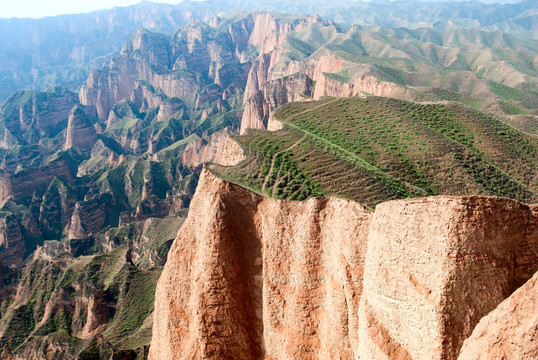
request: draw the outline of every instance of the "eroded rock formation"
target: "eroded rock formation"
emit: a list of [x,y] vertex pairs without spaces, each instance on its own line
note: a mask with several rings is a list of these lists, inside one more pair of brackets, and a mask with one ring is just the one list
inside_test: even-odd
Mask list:
[[273,359],[456,359],[462,344],[482,317],[502,303],[537,270],[538,220],[531,207],[509,199],[477,196],[459,197],[442,196],[381,203],[374,214],[353,202],[332,198],[314,198],[300,203],[265,198],[218,178],[204,169],[187,219],[174,242],[156,291],[155,314],[150,359],[217,359],[226,358]]
[[223,130],[213,134],[207,139],[201,138],[188,144],[183,154],[182,160],[185,165],[192,167],[197,167],[206,162],[214,162],[226,166],[236,164],[245,158],[245,156],[242,150],[236,142],[232,140],[230,136],[231,132],[230,128],[225,128]]
[[513,359],[538,359],[538,272],[527,283],[517,290],[508,298],[501,303],[496,309],[480,320],[479,324],[475,328],[472,334],[464,343],[458,359],[465,360],[471,360],[486,359],[490,360]]
[[305,202],[297,203],[267,199],[219,179],[209,172],[204,171],[187,220],[173,246],[156,294],[156,312],[152,347],[150,353],[150,359],[237,358],[264,358],[285,359],[312,358],[321,353],[326,358],[352,358],[357,345],[358,320],[356,316],[360,298],[367,229],[372,215],[358,204],[339,199],[311,199]]
[[529,207],[514,200],[491,197],[450,197],[445,196],[386,202],[378,205],[369,232],[361,306],[358,315],[361,324],[359,332],[361,359],[394,359],[397,353],[407,354],[401,359],[455,359],[464,340],[468,337],[479,320],[494,308],[533,275],[538,268],[538,233],[532,224],[538,223]]
[[74,146],[78,147],[85,150],[90,150],[95,142],[96,140],[96,133],[92,125],[81,108],[76,105],[72,110],[69,116],[64,149],[66,150]]

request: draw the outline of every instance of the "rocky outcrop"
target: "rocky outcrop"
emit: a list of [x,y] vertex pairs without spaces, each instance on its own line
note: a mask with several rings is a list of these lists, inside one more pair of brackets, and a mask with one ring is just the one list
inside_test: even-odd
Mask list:
[[25,242],[23,238],[21,224],[15,216],[8,215],[0,218],[0,266],[17,267],[21,266],[23,262],[26,249]]
[[456,359],[463,342],[471,333],[477,322],[532,276],[538,268],[538,232],[536,226],[538,219],[529,207],[514,200],[490,197],[444,197],[391,201],[378,205],[369,232],[363,286],[364,290],[358,315],[360,323],[359,346],[361,358],[380,359]]
[[10,176],[10,184],[12,191],[13,200],[22,203],[29,203],[32,199],[34,192],[42,192],[46,190],[51,182],[55,177],[67,183],[74,183],[75,169],[70,166],[72,159],[64,153],[60,153],[58,157],[48,163],[38,167],[33,167],[25,169]]
[[397,85],[393,83],[380,81],[371,76],[366,75],[362,75],[356,78],[351,82],[347,83],[336,80],[323,75],[319,79],[316,84],[315,92],[313,98],[317,100],[324,96],[339,97],[349,97],[358,96],[363,97],[367,94],[370,94],[378,96],[387,96],[397,88]]
[[373,214],[354,202],[330,198],[315,198],[302,202],[291,202],[264,198],[218,178],[204,169],[187,219],[174,242],[156,291],[155,314],[150,359],[216,359],[226,357],[263,359],[455,359],[462,344],[482,317],[495,308],[537,271],[538,219],[530,207],[509,199],[477,196],[457,197],[442,196],[381,203]]
[[63,231],[69,223],[76,201],[76,196],[72,188],[55,177],[51,183],[43,196],[43,200],[39,208],[39,222],[45,230],[54,233],[58,238],[62,233]]
[[183,164],[195,168],[206,162],[212,162],[227,166],[237,164],[245,158],[244,152],[234,140],[232,140],[230,136],[231,132],[230,128],[226,128],[210,136],[209,139],[199,139],[188,144],[183,154]]
[[72,110],[69,116],[64,149],[66,150],[72,147],[77,147],[84,151],[89,151],[95,143],[97,136],[95,131],[91,123],[82,109],[77,106],[75,106]]
[[105,207],[111,202],[109,194],[102,194],[86,201],[77,202],[74,208],[69,227],[68,235],[69,239],[78,239],[83,238],[102,229],[106,220],[106,212]]
[[11,186],[11,182],[8,176],[1,176],[0,179],[0,202],[2,202],[13,197],[13,191]]
[[276,108],[290,102],[297,101],[302,101],[310,99],[312,95],[313,83],[309,77],[303,74],[297,74],[263,84],[261,90],[258,91],[246,102],[241,124],[241,135],[249,128],[266,129],[273,113]]
[[253,359],[260,358],[288,359],[309,358],[321,353],[326,358],[352,358],[356,351],[358,323],[356,316],[362,287],[363,259],[370,213],[357,204],[339,199],[313,199],[300,203],[272,200],[251,193],[239,187],[218,179],[208,171],[203,171],[197,193],[191,204],[189,216],[173,245],[156,293],[156,313],[150,359],[184,359],[236,357]]
[[464,343],[458,359],[465,360],[491,360],[512,359],[529,360],[538,358],[538,343],[537,339],[538,329],[538,272],[527,283],[517,290],[494,310],[482,319],[474,329],[472,334]]
[[90,159],[83,162],[78,166],[77,176],[80,177],[94,173],[102,169],[107,170],[116,166],[124,161],[125,157],[117,154],[112,150],[104,144],[102,140],[99,140],[95,142],[90,154]]
[[108,321],[113,317],[114,311],[114,299],[106,290],[97,290],[90,299],[87,306],[87,320],[82,331],[82,338],[87,339],[103,331],[106,326]]
[[185,108],[184,102],[177,98],[169,98],[164,100],[160,106],[157,118],[158,121],[163,121],[168,119],[181,110]]

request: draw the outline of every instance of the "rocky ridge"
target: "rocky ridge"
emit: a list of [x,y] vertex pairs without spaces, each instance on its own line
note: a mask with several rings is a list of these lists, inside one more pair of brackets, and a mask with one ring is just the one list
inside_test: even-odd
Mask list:
[[311,359],[456,359],[464,340],[469,337],[480,319],[498,306],[537,272],[538,219],[534,208],[509,199],[477,196],[456,197],[444,196],[386,202],[379,205],[373,213],[350,201],[330,198],[313,198],[303,202],[292,202],[265,198],[218,178],[209,171],[204,169],[189,215],[173,245],[156,291],[155,314],[150,359],[196,359],[235,356],[240,358]]
[[[504,118],[509,123],[520,129],[532,128],[536,121],[534,111],[538,99],[534,91],[526,92],[535,87],[537,75],[534,69],[522,72],[507,59],[497,58],[489,44],[494,43],[500,48],[517,56],[530,55],[536,51],[535,43],[529,46],[514,46],[492,33],[484,33],[479,36],[491,38],[488,42],[477,41],[477,37],[464,39],[470,34],[457,31],[442,34],[434,30],[420,30],[416,34],[404,33],[397,29],[360,27],[344,28],[335,23],[313,17],[310,22],[283,29],[287,32],[283,42],[281,37],[273,36],[273,41],[277,46],[262,51],[250,70],[243,100],[245,106],[241,128],[242,135],[249,128],[267,129],[273,110],[290,101],[319,99],[325,96],[345,97],[387,96],[422,102],[457,101]],[[408,47],[412,44],[430,55],[421,57]],[[506,95],[509,88],[516,89],[517,96]],[[522,125],[522,114],[531,114],[525,119]],[[444,39],[440,41],[433,41],[434,37]]]

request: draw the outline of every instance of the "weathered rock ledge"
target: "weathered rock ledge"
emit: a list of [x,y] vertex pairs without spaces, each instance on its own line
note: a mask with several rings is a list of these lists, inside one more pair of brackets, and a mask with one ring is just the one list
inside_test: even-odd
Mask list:
[[[480,320],[529,280],[538,269],[538,209],[509,199],[477,196],[459,197],[443,196],[386,202],[379,205],[374,213],[353,202],[334,198],[318,198],[297,202],[268,199],[220,179],[205,169],[190,207],[189,216],[175,240],[157,287],[153,336],[149,357],[155,359],[456,359],[463,344]],[[538,322],[535,314],[520,314],[526,327],[509,326],[511,332],[535,330]],[[533,347],[520,354],[536,354],[537,341],[527,341],[525,346]],[[491,337],[481,336],[482,346],[487,347]],[[507,321],[506,316],[494,316],[489,321]]]

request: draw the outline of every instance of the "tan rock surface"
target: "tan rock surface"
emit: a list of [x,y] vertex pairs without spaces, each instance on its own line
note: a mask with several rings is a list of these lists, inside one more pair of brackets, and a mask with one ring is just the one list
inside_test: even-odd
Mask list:
[[358,315],[360,323],[359,335],[361,359],[456,359],[461,346],[480,319],[505,299],[537,270],[538,233],[536,229],[536,218],[529,207],[511,199],[488,197],[442,197],[393,201],[378,205],[369,232],[361,306]]
[[471,335],[464,343],[458,359],[463,360],[513,360],[533,360],[538,359],[538,272],[527,283],[517,290],[494,310],[486,316],[481,319]]
[[308,76],[302,75],[295,75],[273,81],[267,82],[246,102],[241,124],[241,134],[244,134],[248,128],[267,129],[271,114],[279,107],[290,102],[299,101],[304,101],[310,98],[313,85],[312,81]]
[[339,199],[314,198],[303,202],[290,202],[264,198],[216,177],[204,169],[187,219],[174,242],[156,291],[155,315],[150,359],[384,359],[456,359],[462,344],[482,317],[495,308],[531,277],[538,267],[538,219],[536,209],[509,199],[477,196],[459,197],[443,196],[386,202],[378,205],[374,216],[356,203]]
[[183,163],[188,166],[196,167],[206,162],[212,162],[227,166],[234,165],[243,160],[245,156],[243,151],[235,141],[231,139],[230,135],[231,131],[228,127],[223,130],[213,134],[207,139],[200,139],[188,144],[183,154]]
[[263,198],[217,178],[208,171],[204,170],[187,219],[171,249],[168,260],[157,287],[153,336],[149,359],[219,359],[226,358],[249,359],[352,359],[357,357],[358,332],[358,320],[356,316],[360,299],[366,234],[371,215],[358,204],[340,199],[313,199],[303,202],[289,202]]

